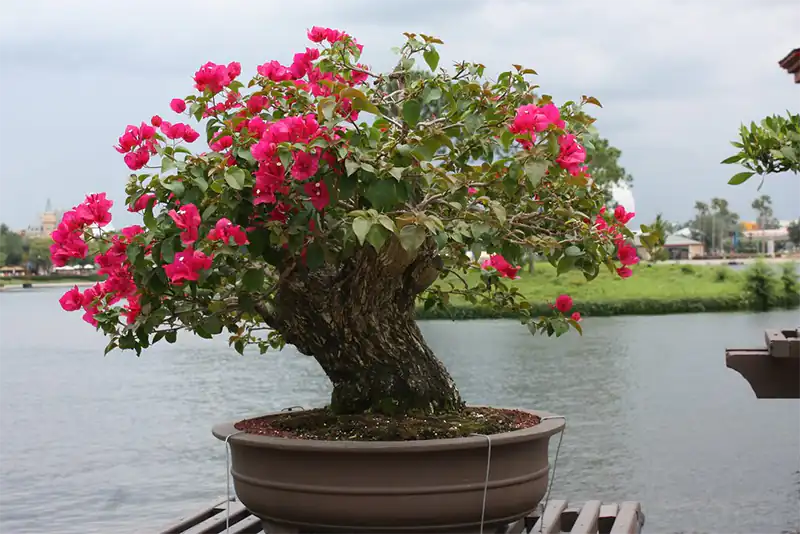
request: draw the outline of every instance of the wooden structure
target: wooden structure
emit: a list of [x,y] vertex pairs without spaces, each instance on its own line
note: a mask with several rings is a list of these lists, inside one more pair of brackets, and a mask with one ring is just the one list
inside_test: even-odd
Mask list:
[[779,61],[779,65],[790,74],[794,76],[794,83],[800,83],[800,48],[796,48],[781,60]]
[[757,349],[726,349],[726,363],[727,367],[737,371],[749,382],[757,398],[768,399],[800,399],[800,328],[793,330],[766,330],[765,336],[766,347]]
[[[644,524],[644,515],[638,502],[630,501],[619,504],[604,504],[599,501],[590,501],[580,506],[569,506],[566,500],[549,500],[545,509],[541,504],[535,513],[491,534],[557,534],[561,533],[580,534],[639,534]],[[264,530],[260,520],[249,513],[239,501],[228,502],[224,497],[214,504],[184,519],[162,531],[161,534],[214,534],[226,532],[226,525],[230,534],[299,534],[299,532],[280,528]],[[228,519],[228,505],[230,509],[230,519]]]

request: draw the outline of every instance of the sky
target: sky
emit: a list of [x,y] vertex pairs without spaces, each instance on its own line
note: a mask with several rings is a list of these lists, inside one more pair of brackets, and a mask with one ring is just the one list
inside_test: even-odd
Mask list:
[[757,178],[739,186],[729,186],[726,181],[741,168],[718,163],[732,153],[739,125],[775,113],[800,112],[800,88],[777,62],[800,44],[800,11],[795,0],[401,0],[272,1],[142,0],[122,2],[79,0],[4,0],[0,14],[0,221],[20,230],[35,222],[49,197],[56,209],[67,209],[80,202],[86,193],[106,191],[115,202],[115,227],[138,221],[124,209],[124,187],[129,171],[113,147],[127,124],[137,124],[156,114],[174,122],[168,101],[192,93],[192,74],[205,62],[241,61],[244,77],[265,61],[276,59],[286,64],[307,45],[306,30],[316,24],[347,31],[366,47],[361,60],[378,70],[390,68],[396,60],[390,49],[403,43],[405,31],[436,35],[446,43],[440,47],[442,67],[461,60],[481,62],[495,75],[516,62],[535,69],[543,92],[560,102],[592,94],[605,106],[595,112],[599,132],[622,151],[621,163],[634,178],[633,191],[639,223],[649,223],[661,211],[668,220],[683,221],[692,218],[694,201],[724,197],[745,221],[755,218],[749,203],[759,194],[770,194],[778,219],[800,218],[800,176],[789,174],[768,177],[759,193]]

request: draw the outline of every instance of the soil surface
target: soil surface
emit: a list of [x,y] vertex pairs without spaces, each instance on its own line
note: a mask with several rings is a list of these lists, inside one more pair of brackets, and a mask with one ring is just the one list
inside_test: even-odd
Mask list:
[[541,422],[539,417],[523,411],[480,407],[482,408],[466,408],[460,412],[447,414],[393,417],[378,414],[336,415],[326,408],[285,413],[240,421],[234,425],[236,429],[252,434],[299,439],[373,441],[403,441],[466,437],[474,433],[491,435],[531,427]]

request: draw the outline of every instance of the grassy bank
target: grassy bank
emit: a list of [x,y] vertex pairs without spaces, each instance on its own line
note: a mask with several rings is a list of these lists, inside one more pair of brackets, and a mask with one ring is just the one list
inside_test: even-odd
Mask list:
[[[512,282],[531,303],[534,315],[549,312],[549,306],[559,294],[569,294],[574,300],[574,309],[587,316],[642,315],[731,311],[755,308],[753,298],[748,289],[748,270],[736,271],[728,267],[679,265],[642,265],[637,268],[633,277],[624,280],[605,272],[589,283],[578,271],[557,276],[554,268],[548,264],[537,264],[533,274],[521,273],[521,279]],[[455,318],[466,319],[512,317],[512,313],[470,304],[462,299],[454,298],[449,310],[417,308],[417,317],[421,319]],[[766,284],[775,295],[770,305],[776,307],[796,303],[798,298],[784,298],[784,289],[779,272],[776,268],[774,275]]]

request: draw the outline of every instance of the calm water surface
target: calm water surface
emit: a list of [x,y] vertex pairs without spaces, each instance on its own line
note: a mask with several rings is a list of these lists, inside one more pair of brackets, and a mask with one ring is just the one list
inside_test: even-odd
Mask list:
[[[641,500],[645,508],[648,532],[778,533],[800,528],[800,401],[757,400],[742,377],[724,367],[724,348],[761,346],[765,327],[795,327],[800,321],[796,311],[761,314],[720,314],[585,319],[586,335],[552,340],[531,337],[525,328],[513,321],[425,322],[423,328],[429,342],[451,370],[467,402],[541,409],[565,415],[568,422],[553,488],[553,496],[577,502],[596,498],[608,501]],[[137,357],[117,352],[103,358],[104,339],[76,315],[62,312],[56,302],[61,289],[0,292],[0,533],[96,533],[152,531],[225,493],[225,450],[209,431],[214,423],[296,405],[313,406],[325,402],[330,389],[316,362],[289,349],[277,354],[239,356],[221,340],[208,341],[186,337],[174,345],[158,346]]]

